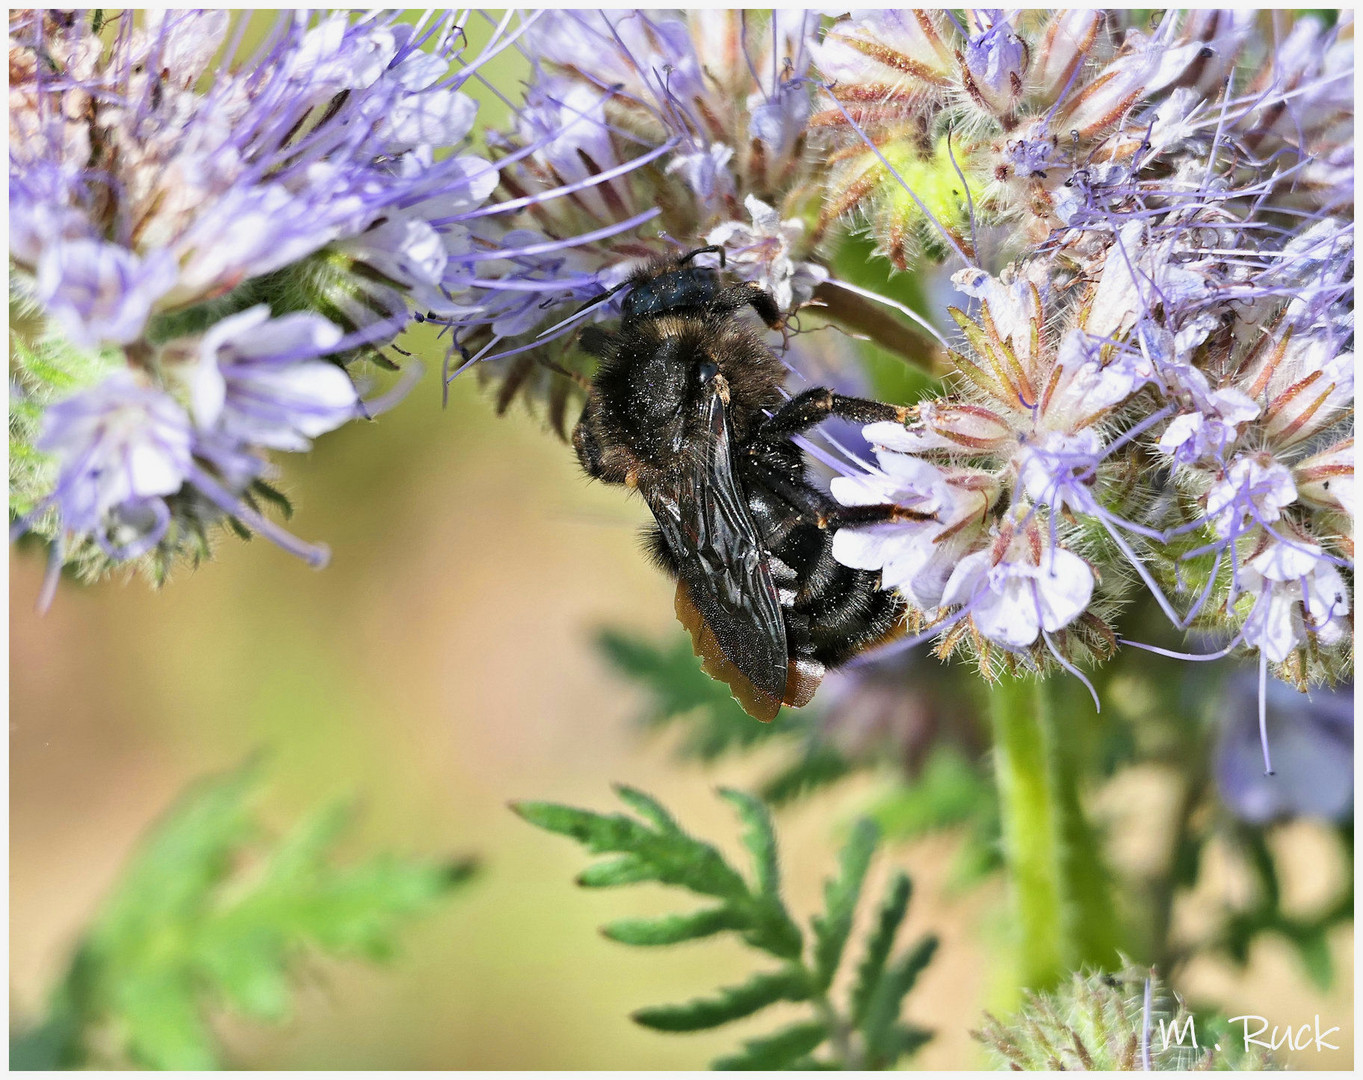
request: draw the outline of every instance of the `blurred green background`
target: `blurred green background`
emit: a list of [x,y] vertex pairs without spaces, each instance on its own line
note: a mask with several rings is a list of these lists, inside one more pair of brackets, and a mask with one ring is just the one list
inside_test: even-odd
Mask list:
[[[316,961],[305,969],[293,1018],[276,1029],[218,1018],[229,1059],[247,1068],[693,1069],[788,1017],[781,1009],[713,1033],[671,1038],[637,1028],[627,1014],[641,1005],[682,1000],[749,975],[753,963],[741,945],[723,938],[665,950],[632,950],[602,939],[595,928],[612,918],[675,910],[675,898],[653,887],[585,894],[571,883],[586,862],[576,846],[528,827],[505,808],[523,797],[615,809],[610,783],[622,780],[657,795],[689,829],[737,855],[736,824],[713,787],[750,785],[771,769],[765,752],[712,766],[673,763],[669,737],[646,737],[631,723],[644,697],[610,672],[592,644],[601,626],[619,626],[654,639],[676,634],[671,585],[642,558],[636,532],[647,516],[640,502],[585,480],[570,450],[525,414],[497,419],[472,378],[458,380],[441,410],[438,343],[419,332],[403,343],[428,363],[428,374],[406,402],[374,424],[355,424],[321,439],[314,453],[281,460],[298,536],[331,544],[333,565],[316,573],[264,541],[223,540],[215,561],[155,594],[139,580],[62,588],[46,617],[32,612],[44,570],[41,554],[27,549],[11,557],[11,985],[14,1016],[32,1020],[140,835],[191,780],[265,751],[266,818],[282,827],[327,798],[354,794],[361,814],[343,849],[356,858],[378,852],[481,856],[483,874],[429,917],[410,923],[390,967]],[[945,887],[960,837],[947,833],[888,848],[873,868],[869,889],[879,891],[892,864],[910,871],[917,887],[907,933],[938,932],[943,946],[908,1003],[911,1017],[938,1035],[913,1061],[917,1068],[976,1068],[984,1059],[970,1036],[982,1008],[1008,1001],[989,976],[1002,939],[1003,888],[997,878],[962,896]],[[1314,990],[1286,945],[1259,941],[1247,977],[1216,961],[1194,964],[1184,987],[1237,1011],[1340,1026],[1340,1052],[1288,1056],[1298,1068],[1347,1068],[1352,1061],[1352,935],[1344,930],[1332,942],[1339,969],[1333,993]],[[789,902],[798,919],[812,913],[846,827],[886,778],[863,775],[778,815]],[[1106,790],[1096,814],[1135,865],[1157,837],[1158,789],[1137,769]],[[1286,903],[1310,904],[1336,871],[1314,825],[1279,830],[1275,843],[1299,864]],[[509,67],[493,74],[505,85],[520,75]]]

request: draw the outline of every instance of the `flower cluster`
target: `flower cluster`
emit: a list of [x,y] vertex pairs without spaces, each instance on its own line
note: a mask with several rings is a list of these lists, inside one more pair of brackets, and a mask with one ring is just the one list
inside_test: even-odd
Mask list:
[[507,130],[487,137],[501,155],[501,204],[520,212],[491,214],[471,227],[478,245],[467,264],[473,308],[449,320],[463,365],[497,382],[499,409],[519,398],[546,401],[551,422],[563,432],[584,359],[574,347],[579,320],[615,318],[619,305],[602,297],[646,261],[715,246],[730,273],[763,286],[788,313],[815,300],[830,307],[857,300],[850,287],[839,289],[817,251],[828,230],[818,224],[826,161],[806,127],[815,102],[809,70],[821,19],[812,13],[779,10],[772,13],[702,9],[683,14],[665,11],[543,11],[527,16],[516,43],[531,67],[531,77]]
[[[260,499],[276,501],[267,450],[305,450],[313,437],[381,410],[392,396],[365,403],[349,369],[360,359],[393,366],[379,351],[409,322],[411,308],[452,311],[458,302],[450,252],[468,245],[467,232],[452,219],[483,204],[496,184],[496,166],[472,154],[435,152],[466,142],[477,105],[459,87],[477,61],[455,73],[462,33],[451,17],[410,26],[386,17],[281,15],[253,57],[236,63],[247,21],[223,12],[153,12],[109,18],[96,13],[14,13],[10,25],[10,246],[14,306],[27,330],[17,343],[12,400],[12,508],[16,534],[31,530],[53,541],[54,567],[73,561],[89,574],[142,556],[159,579],[177,554],[204,555],[209,525],[220,521],[267,535],[319,565],[326,550],[296,541],[260,513]],[[211,67],[224,42],[226,62]]]
[[[1186,70],[1176,77],[1150,57],[1168,94],[1128,96],[1108,139],[1144,132],[1132,154],[1098,153],[1082,171],[1066,166],[1066,199],[1045,203],[1061,217],[1033,216],[1053,228],[998,276],[970,267],[953,277],[976,311],[951,310],[961,332],[952,393],[918,403],[908,428],[877,423],[864,431],[875,447],[879,468],[834,481],[833,493],[846,504],[893,502],[932,512],[934,519],[840,530],[834,552],[848,565],[877,570],[912,603],[921,625],[943,632],[942,652],[969,642],[985,666],[1066,667],[1112,650],[1115,605],[1139,581],[1176,626],[1220,632],[1224,653],[1245,645],[1295,686],[1342,677],[1351,665],[1353,329],[1352,157],[1321,144],[1348,106],[1339,85],[1350,40],[1302,18],[1244,96],[1226,90],[1234,74],[1207,84]],[[1038,52],[1004,22],[994,22],[993,71],[1013,56],[1034,75]],[[1231,18],[1213,51],[1244,37]],[[969,49],[956,52],[957,78],[971,73]],[[1183,55],[1176,34],[1158,55]],[[1068,82],[1094,86],[1077,67]],[[1011,54],[1001,42],[1023,41]]]
[[1347,199],[1352,171],[1352,51],[1313,19],[1301,19],[1270,57],[1263,54],[1257,14],[1244,10],[1165,13],[1154,27],[1131,27],[1125,13],[1084,10],[1004,12],[973,9],[962,18],[943,11],[871,11],[846,16],[831,28],[814,53],[824,93],[810,124],[834,140],[823,218],[852,214],[867,223],[883,254],[905,270],[918,250],[952,251],[971,260],[982,241],[976,230],[1004,221],[1012,225],[1007,245],[1038,244],[1084,209],[1085,188],[1159,165],[1161,151],[1182,140],[1238,136],[1252,163],[1288,152],[1305,175],[1291,177],[1294,190],[1323,189]]

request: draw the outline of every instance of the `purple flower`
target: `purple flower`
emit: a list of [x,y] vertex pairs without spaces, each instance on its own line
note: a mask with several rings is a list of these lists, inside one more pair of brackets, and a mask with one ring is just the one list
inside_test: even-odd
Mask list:
[[[509,133],[488,138],[501,154],[503,186],[516,197],[466,220],[477,243],[465,254],[451,256],[450,277],[473,283],[463,301],[470,310],[448,318],[465,369],[477,363],[485,376],[505,379],[514,394],[562,400],[579,389],[548,378],[534,361],[551,356],[556,370],[579,363],[557,342],[577,329],[581,320],[614,317],[619,305],[606,302],[581,310],[584,302],[618,284],[642,261],[717,243],[725,246],[730,270],[772,289],[785,308],[808,300],[822,276],[796,197],[821,164],[804,150],[813,91],[804,79],[819,16],[779,11],[767,18],[748,12],[707,10],[684,13],[653,11],[541,11],[525,18],[516,41],[534,70]],[[761,194],[776,189],[784,196],[778,203],[764,201]],[[525,339],[498,349],[509,335]]]
[[[252,499],[270,470],[268,450],[308,450],[312,439],[360,415],[371,415],[411,385],[415,363],[395,389],[366,410],[341,362],[386,345],[409,322],[412,310],[466,313],[467,265],[476,238],[464,219],[482,209],[499,181],[495,165],[466,151],[477,108],[461,87],[506,41],[504,25],[478,55],[466,55],[466,39],[452,14],[407,25],[388,15],[282,13],[252,56],[238,56],[231,13],[173,11],[115,17],[101,39],[87,14],[18,13],[11,21],[11,255],[17,292],[42,308],[44,353],[72,366],[54,386],[32,366],[16,373],[30,401],[49,407],[35,446],[53,455],[55,470],[31,470],[35,486],[55,477],[55,487],[21,492],[14,501],[56,513],[28,513],[19,522],[56,536],[68,554],[92,537],[114,564],[155,548],[158,569],[226,514],[319,564],[325,553],[296,541],[259,514]],[[209,70],[225,41],[230,43],[220,68]]]
[[1237,578],[1239,588],[1253,597],[1253,605],[1242,626],[1244,642],[1258,648],[1269,661],[1281,664],[1312,635],[1327,646],[1349,638],[1349,590],[1335,566],[1319,547],[1297,541],[1274,541],[1241,568]]
[[[110,250],[98,262],[81,247],[61,257],[43,255],[39,299],[61,312],[100,317],[108,327],[101,339],[128,344],[138,332],[137,318],[218,297],[243,282],[291,266],[332,244],[423,207],[430,223],[481,204],[495,184],[496,168],[467,154],[434,158],[435,147],[459,147],[471,130],[477,106],[458,86],[475,72],[479,59],[450,78],[457,30],[451,22],[414,27],[379,18],[337,13],[310,27],[307,16],[282,15],[266,45],[249,64],[217,71],[211,89],[200,94],[193,87],[228,30],[225,13],[171,12],[139,29],[124,18],[110,55],[100,56],[83,18],[43,37],[34,16],[15,33],[19,44],[51,54],[63,77],[36,62],[18,93],[17,123],[32,134],[17,144],[11,159],[11,199],[21,242],[10,249],[23,270],[33,251],[52,249],[77,226],[70,213],[53,214],[54,203],[75,213],[90,244],[98,239]],[[98,139],[72,117],[87,97],[111,103],[100,110]],[[148,63],[162,74],[157,80],[143,73]],[[418,47],[435,39],[435,54]]]
[[976,18],[988,19],[992,24],[966,42],[964,52],[966,68],[970,77],[966,84],[968,89],[986,102],[992,111],[1002,113],[1011,110],[1022,98],[1029,57],[1028,46],[1002,17],[1002,11],[976,11]]
[[1007,521],[990,547],[967,556],[957,563],[942,593],[943,606],[961,605],[981,634],[1008,649],[1021,649],[1034,644],[1043,633],[1053,633],[1069,625],[1086,610],[1093,595],[1094,575],[1086,561],[1064,548],[1047,545],[1034,520],[1013,531]]
[[168,521],[163,498],[179,491],[191,469],[192,432],[188,416],[174,400],[130,371],[116,371],[94,386],[47,409],[35,447],[53,456],[58,476],[47,504],[56,506],[64,531],[91,534],[112,557],[119,546],[109,539],[116,527],[145,526],[139,546],[142,550],[158,541]]
[[342,331],[318,314],[298,313],[270,319],[268,307],[261,305],[217,322],[203,338],[191,390],[197,426],[230,436],[241,443],[282,450],[301,451],[311,447],[309,439],[339,426],[357,415],[358,397],[350,377],[338,365],[318,358],[334,352]]
[[1239,818],[1257,825],[1286,818],[1307,817],[1347,821],[1353,804],[1353,695],[1350,683],[1336,689],[1318,688],[1306,695],[1276,679],[1267,682],[1265,732],[1273,748],[1273,773],[1266,775],[1261,751],[1256,679],[1252,672],[1240,672],[1230,678],[1221,715],[1221,733],[1215,754],[1214,775],[1221,798]]
[[177,276],[173,261],[163,252],[154,252],[145,259],[122,247],[92,239],[56,240],[39,257],[35,294],[51,316],[61,323],[66,335],[73,344],[92,347],[104,343],[128,344],[141,337],[154,304],[171,289]]

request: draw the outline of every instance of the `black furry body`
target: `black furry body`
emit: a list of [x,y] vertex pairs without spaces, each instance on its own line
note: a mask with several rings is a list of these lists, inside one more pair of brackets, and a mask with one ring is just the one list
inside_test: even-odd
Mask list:
[[792,437],[834,413],[865,422],[903,417],[903,409],[811,389],[788,401],[781,392],[786,368],[737,314],[749,305],[771,326],[780,322],[773,298],[753,284],[725,284],[715,270],[682,263],[652,265],[634,276],[616,330],[584,330],[581,344],[601,360],[572,442],[586,471],[595,478],[639,489],[660,524],[649,532],[648,548],[660,565],[686,585],[729,661],[778,704],[803,704],[808,696],[786,688],[782,657],[802,671],[811,695],[825,667],[836,667],[895,630],[905,609],[895,594],[881,591],[879,573],[846,568],[831,555],[835,526],[891,518],[894,507],[845,508],[806,480],[806,459]]

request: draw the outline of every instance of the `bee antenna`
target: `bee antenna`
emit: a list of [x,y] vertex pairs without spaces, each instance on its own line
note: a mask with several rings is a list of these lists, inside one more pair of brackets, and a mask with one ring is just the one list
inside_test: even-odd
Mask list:
[[726,253],[724,247],[720,245],[709,245],[692,250],[678,260],[678,266],[683,265],[689,262],[697,256],[702,254],[713,253],[718,255],[721,270],[726,267]]

